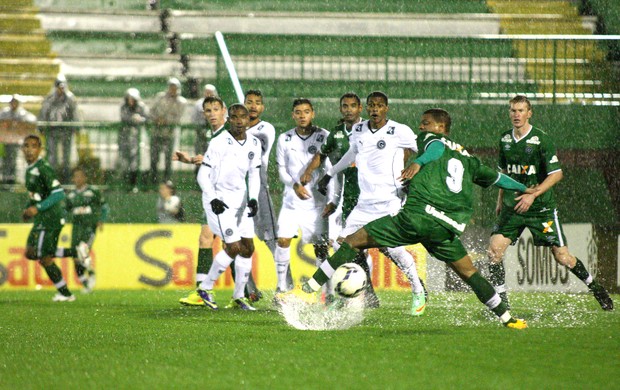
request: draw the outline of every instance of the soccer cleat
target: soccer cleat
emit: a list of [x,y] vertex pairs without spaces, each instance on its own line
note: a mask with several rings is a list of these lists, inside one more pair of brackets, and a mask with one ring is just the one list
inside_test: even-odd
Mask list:
[[244,298],[232,299],[231,299],[230,303],[224,308],[229,309],[233,309],[237,308],[242,310],[251,311],[256,311],[257,309],[251,305],[251,304],[248,298],[242,297]]
[[72,302],[76,300],[75,296],[73,295],[66,296],[60,293],[57,293],[53,296],[52,301],[57,302]]
[[592,291],[595,298],[598,302],[603,310],[607,311],[611,311],[614,309],[613,302],[611,298],[605,288],[601,285],[595,282],[589,286],[591,291]]
[[200,297],[203,301],[204,305],[212,309],[217,311],[218,307],[215,301],[215,294],[213,290],[204,290],[200,288],[196,290]]
[[424,294],[426,302],[430,301],[429,300],[429,296],[428,291],[425,285],[425,284],[421,278],[419,278],[419,281],[424,291]]
[[274,302],[277,306],[287,302],[294,301],[302,301],[306,303],[313,304],[318,302],[317,294],[308,287],[312,292],[306,292],[303,288],[297,287],[291,290],[284,292],[276,291],[274,298]]
[[380,301],[374,290],[367,289],[364,293],[364,304],[365,308],[372,309],[379,308],[380,306]]
[[331,294],[326,294],[324,298],[324,302],[326,306],[328,306],[335,301],[336,301],[336,299],[335,295]]
[[528,327],[527,323],[524,319],[520,319],[512,317],[506,322],[503,325],[508,328],[513,329],[525,329]]
[[91,265],[90,249],[88,245],[88,244],[83,241],[81,241],[76,247],[78,258],[82,265],[88,269],[90,269]]
[[258,290],[257,290],[253,292],[252,292],[247,295],[248,300],[251,302],[258,302],[263,296],[262,292]]
[[504,291],[497,294],[500,296],[502,303],[504,303],[506,306],[506,310],[510,310],[510,304],[508,299],[507,292]]
[[426,306],[426,300],[424,292],[421,292],[417,293],[413,293],[413,295],[411,311],[412,316],[421,316],[424,314]]
[[204,302],[200,296],[197,291],[193,290],[195,291],[190,292],[187,297],[184,297],[179,299],[179,303],[186,306],[204,306]]

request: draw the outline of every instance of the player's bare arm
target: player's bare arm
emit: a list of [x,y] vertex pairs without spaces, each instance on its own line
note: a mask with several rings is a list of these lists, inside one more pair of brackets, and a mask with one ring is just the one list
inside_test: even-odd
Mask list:
[[312,197],[311,195],[305,187],[299,183],[295,183],[293,186],[295,193],[300,199],[305,200],[309,199]]
[[[516,198],[518,202],[515,206],[514,210],[518,213],[523,213],[527,212],[537,197],[543,194],[551,188],[563,178],[563,174],[561,170],[548,175],[543,182],[538,185],[532,189],[528,188],[525,193],[520,196]],[[529,193],[528,190],[533,190]]]
[[322,218],[327,218],[331,215],[336,211],[337,205],[332,202],[330,202],[326,204],[321,214]]
[[193,157],[190,157],[188,153],[180,151],[175,151],[175,152],[172,157],[172,161],[177,161],[188,164],[193,164],[198,166],[202,163],[203,159],[203,155],[197,155]]
[[401,182],[412,179],[420,170],[421,169],[421,165],[415,162],[412,162],[412,163],[402,170],[401,174],[398,178]]
[[326,157],[319,152],[317,152],[313,157],[303,173],[300,178],[300,184],[305,185],[311,181],[313,172],[319,167]]

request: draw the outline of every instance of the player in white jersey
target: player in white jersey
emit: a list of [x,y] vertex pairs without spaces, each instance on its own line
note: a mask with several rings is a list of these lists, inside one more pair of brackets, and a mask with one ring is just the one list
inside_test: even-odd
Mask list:
[[[277,232],[277,219],[275,211],[269,191],[268,168],[270,155],[275,139],[276,132],[272,124],[261,119],[261,116],[265,109],[262,91],[258,90],[248,90],[245,95],[244,105],[248,108],[250,117],[249,128],[246,132],[255,136],[261,141],[262,151],[261,167],[260,172],[261,182],[261,186],[258,198],[259,210],[258,214],[254,218],[255,230],[256,236],[266,244],[275,259]],[[248,291],[250,300],[258,300],[262,294],[256,288],[254,291]],[[287,273],[287,283],[290,288],[294,287],[289,266]],[[251,290],[253,286],[249,286]]]
[[284,185],[283,200],[278,220],[278,236],[275,259],[278,283],[276,293],[291,290],[286,281],[286,275],[290,262],[290,247],[291,241],[301,228],[303,242],[313,244],[317,259],[325,259],[327,255],[327,220],[324,214],[328,198],[317,191],[316,184],[321,174],[319,170],[315,171],[311,180],[305,185],[300,184],[300,178],[309,162],[325,142],[329,132],[312,124],[315,113],[311,102],[307,98],[294,99],[292,116],[297,126],[278,136],[276,159],[280,178]]
[[[387,94],[376,91],[368,95],[366,102],[369,120],[356,124],[351,137],[349,150],[327,173],[319,182],[319,190],[324,193],[331,177],[355,163],[358,170],[358,182],[360,189],[358,202],[346,220],[339,241],[355,232],[368,223],[383,216],[398,214],[404,196],[400,179],[405,160],[412,152],[417,152],[416,135],[410,127],[386,118],[389,110]],[[405,274],[411,283],[413,296],[412,311],[413,316],[423,315],[426,306],[424,290],[418,276],[415,263],[411,254],[403,247],[383,248],[382,250]]]
[[213,288],[215,283],[222,273],[235,261],[235,287],[229,307],[236,307],[246,310],[256,310],[245,296],[245,287],[252,269],[252,263],[254,228],[253,218],[257,213],[260,184],[261,142],[255,137],[246,133],[249,120],[249,111],[243,104],[233,104],[229,109],[229,119],[230,129],[222,131],[211,140],[197,177],[198,182],[203,192],[202,201],[209,225],[214,233],[225,243],[224,249],[216,255],[205,280],[201,282],[196,290],[206,305],[212,309],[217,309]]

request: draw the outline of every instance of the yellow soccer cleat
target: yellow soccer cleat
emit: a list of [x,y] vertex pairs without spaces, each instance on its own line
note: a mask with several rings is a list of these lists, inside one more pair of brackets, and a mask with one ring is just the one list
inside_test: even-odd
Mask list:
[[524,319],[512,318],[507,322],[503,324],[508,328],[515,329],[524,329],[528,328],[527,322]]
[[420,316],[424,315],[426,306],[426,300],[424,292],[419,292],[421,293],[413,293],[411,312],[412,317],[413,316]]
[[181,298],[179,299],[179,303],[186,306],[204,306],[204,302],[196,290],[194,290],[186,297]]

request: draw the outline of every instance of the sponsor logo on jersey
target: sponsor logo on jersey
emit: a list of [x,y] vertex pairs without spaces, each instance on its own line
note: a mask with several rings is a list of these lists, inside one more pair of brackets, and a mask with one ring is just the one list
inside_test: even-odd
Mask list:
[[543,227],[543,233],[551,233],[555,231],[552,229],[553,221],[550,221],[542,223]]
[[318,150],[316,146],[315,145],[311,145],[308,149],[308,152],[311,154],[315,154],[317,151]]
[[386,146],[386,142],[383,140],[379,140],[377,143],[377,148],[380,149],[384,149]]
[[286,134],[285,138],[285,142],[287,142],[291,140],[292,135],[289,133],[290,134]]
[[509,134],[507,134],[502,137],[501,142],[505,142],[510,143],[512,142],[512,136]]
[[72,210],[73,215],[87,215],[92,214],[92,208],[89,206],[80,206],[82,207],[77,207]]
[[317,136],[317,142],[323,142],[324,138],[324,135],[321,134]]
[[361,132],[363,128],[363,123],[358,124],[355,128],[356,133],[357,132]]
[[470,156],[470,154],[465,150],[463,146],[455,142],[445,138],[446,137],[442,137],[441,140],[446,146],[452,150],[457,152],[465,156]]
[[388,129],[387,134],[392,135],[393,135],[395,131],[395,127],[394,126],[390,126]]
[[537,172],[536,167],[533,165],[527,165],[523,166],[519,164],[507,164],[506,169],[508,174],[531,175],[535,175]]
[[430,205],[426,205],[425,210],[428,214],[447,223],[458,231],[463,232],[466,226],[466,223],[459,223],[448,216],[442,211],[437,210],[436,208]]
[[526,143],[530,144],[539,145],[540,143],[539,137],[537,136],[533,136],[533,137],[527,140]]
[[559,162],[559,158],[558,160],[557,155],[553,155],[551,159],[549,160],[549,164],[557,163]]
[[233,233],[233,229],[229,228],[227,230],[226,228],[225,235],[227,236],[231,236]]
[[248,157],[251,161],[254,158],[255,154],[254,152],[250,151],[248,154]]

